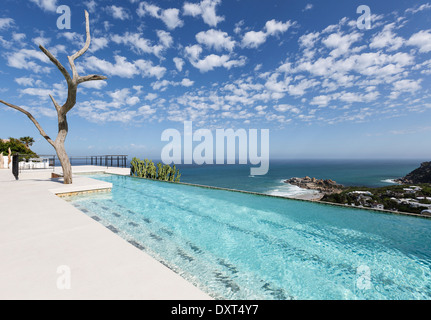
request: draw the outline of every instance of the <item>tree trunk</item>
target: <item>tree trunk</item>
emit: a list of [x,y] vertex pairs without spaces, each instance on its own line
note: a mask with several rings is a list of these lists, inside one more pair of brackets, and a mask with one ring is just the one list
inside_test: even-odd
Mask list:
[[67,154],[65,149],[64,144],[59,144],[55,149],[60,162],[62,167],[63,174],[64,180],[64,184],[72,184],[72,170],[70,160]]
[[67,118],[65,114],[64,116],[60,110],[58,116],[58,134],[57,138],[55,142],[55,149],[63,170],[64,184],[72,184],[72,170],[70,160],[66,152],[65,147],[65,142],[68,132],[68,127]]

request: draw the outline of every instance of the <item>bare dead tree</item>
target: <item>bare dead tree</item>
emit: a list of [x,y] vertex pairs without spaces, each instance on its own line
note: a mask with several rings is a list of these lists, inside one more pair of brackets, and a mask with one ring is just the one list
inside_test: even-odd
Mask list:
[[68,60],[72,71],[72,77],[63,65],[46,49],[41,45],[39,45],[40,50],[54,63],[63,75],[67,83],[68,89],[68,93],[66,102],[61,107],[51,94],[50,97],[56,109],[58,117],[58,133],[56,139],[52,140],[46,133],[32,114],[26,110],[22,108],[4,101],[0,99],[0,103],[19,111],[25,114],[33,123],[39,131],[42,136],[54,147],[62,167],[64,179],[64,184],[72,184],[72,170],[70,160],[65,149],[65,142],[68,132],[67,114],[76,104],[77,89],[79,84],[89,81],[102,80],[106,80],[107,77],[99,75],[95,75],[79,76],[75,64],[75,60],[84,54],[89,48],[91,41],[89,15],[87,11],[85,11],[86,27],[86,41],[83,48],[71,56],[68,56]]

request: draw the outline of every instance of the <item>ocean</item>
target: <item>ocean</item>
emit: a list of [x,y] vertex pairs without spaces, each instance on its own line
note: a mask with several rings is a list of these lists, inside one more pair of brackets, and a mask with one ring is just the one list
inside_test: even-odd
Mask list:
[[250,176],[250,165],[177,165],[181,172],[181,181],[183,182],[249,191],[281,196],[295,196],[310,193],[314,191],[302,189],[282,182],[290,177],[314,177],[320,179],[331,179],[346,186],[356,186],[379,187],[393,184],[392,180],[404,176],[418,167],[423,160],[278,160],[270,161],[269,172],[263,176]]
[[[415,160],[316,160],[274,160],[270,161],[268,174],[261,176],[250,176],[250,165],[177,165],[181,172],[181,182],[263,193],[273,195],[291,197],[307,195],[317,192],[311,190],[307,190],[282,182],[293,177],[314,177],[318,179],[331,179],[342,185],[351,186],[379,187],[393,184],[392,179],[400,178],[419,167],[423,161],[429,161],[429,159]],[[87,161],[74,158],[72,162],[73,165],[82,165],[91,164]],[[126,165],[130,166],[131,156]],[[152,159],[156,163],[160,161]]]

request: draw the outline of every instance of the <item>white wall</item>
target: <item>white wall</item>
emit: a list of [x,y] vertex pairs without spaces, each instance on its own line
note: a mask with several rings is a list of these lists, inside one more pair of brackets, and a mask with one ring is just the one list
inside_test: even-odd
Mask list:
[[[4,160],[4,168],[7,168],[8,162],[8,156],[3,156]],[[12,167],[12,162],[10,165],[10,170]]]

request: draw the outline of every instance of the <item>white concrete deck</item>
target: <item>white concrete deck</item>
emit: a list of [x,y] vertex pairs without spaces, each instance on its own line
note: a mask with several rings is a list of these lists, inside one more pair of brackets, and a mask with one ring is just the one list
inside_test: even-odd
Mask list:
[[[118,236],[71,205],[55,195],[55,193],[100,188],[109,188],[110,184],[83,177],[78,175],[74,177],[74,185],[64,186],[59,179],[49,179],[53,170],[42,170],[21,172],[19,182],[15,180],[10,170],[0,170],[0,299],[149,299],[153,300],[188,299],[211,299],[209,296],[166,267]],[[129,169],[88,167],[74,167],[74,173],[104,171],[120,174],[129,174]],[[70,289],[58,289],[57,282],[65,277],[65,272],[57,273],[59,266],[66,266],[70,268]]]

